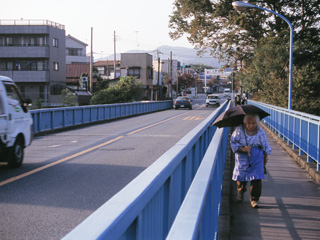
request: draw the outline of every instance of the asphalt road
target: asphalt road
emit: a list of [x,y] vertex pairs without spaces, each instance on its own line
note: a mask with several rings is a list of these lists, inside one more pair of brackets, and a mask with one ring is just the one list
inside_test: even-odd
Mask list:
[[24,163],[19,169],[8,169],[5,165],[0,166],[0,240],[15,240],[60,239],[127,184],[210,114],[215,108],[206,108],[204,104],[204,96],[200,96],[192,102],[194,110],[170,110],[128,118],[115,121],[52,134],[35,138],[31,146],[26,149]]

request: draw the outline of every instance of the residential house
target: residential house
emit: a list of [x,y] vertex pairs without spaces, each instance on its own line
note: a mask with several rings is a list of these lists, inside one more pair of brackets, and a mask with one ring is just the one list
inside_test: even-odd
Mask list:
[[43,99],[46,105],[57,105],[60,101],[59,95],[66,85],[66,58],[65,35],[65,26],[48,20],[0,20],[0,75],[8,76],[13,79],[20,89],[23,96],[34,101],[38,99]]
[[85,43],[74,37],[69,34],[70,35],[66,36],[66,64],[79,63],[85,63],[89,64],[90,62],[90,56],[89,58],[86,54],[86,47],[89,45]]
[[152,95],[153,81],[153,72],[152,59],[153,59],[152,55],[151,55],[147,53],[121,53],[121,72],[122,72],[121,76],[131,76],[136,77],[136,82],[141,82],[144,87],[145,91],[145,96],[146,96],[150,99]]
[[104,61],[98,61],[93,64],[93,66],[97,69],[100,76],[101,77],[104,79],[110,79],[108,80],[114,79],[120,77],[120,70],[121,66],[120,61],[117,60],[116,63],[116,76],[114,73],[114,60],[108,60]]

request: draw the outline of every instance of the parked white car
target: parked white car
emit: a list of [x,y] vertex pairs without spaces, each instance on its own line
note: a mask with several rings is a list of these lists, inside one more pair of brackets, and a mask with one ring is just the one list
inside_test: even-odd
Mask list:
[[31,102],[24,100],[13,80],[7,77],[0,76],[0,162],[8,162],[9,167],[18,167],[22,165],[24,154],[24,148],[31,144],[33,136],[33,132],[32,127],[33,122],[31,114],[28,110],[27,105]]
[[216,94],[209,94],[208,96],[207,94],[206,103],[206,107],[211,106],[220,106],[220,95]]

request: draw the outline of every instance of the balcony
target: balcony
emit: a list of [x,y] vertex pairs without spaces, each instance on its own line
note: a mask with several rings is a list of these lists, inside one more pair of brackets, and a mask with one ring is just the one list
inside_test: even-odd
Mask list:
[[37,82],[40,83],[49,82],[50,78],[49,77],[49,71],[0,71],[0,75],[6,76],[11,78],[12,79],[16,82],[33,83]]
[[1,46],[0,49],[0,58],[49,58],[49,47],[47,46]]

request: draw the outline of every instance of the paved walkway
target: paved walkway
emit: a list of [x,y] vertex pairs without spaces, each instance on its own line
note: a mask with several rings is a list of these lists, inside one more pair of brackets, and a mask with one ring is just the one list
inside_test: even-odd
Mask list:
[[232,184],[232,190],[230,207],[231,226],[230,233],[231,239],[238,240],[256,240],[261,239],[265,240],[286,239],[302,240],[313,239],[320,239],[320,184],[315,183],[304,170],[300,169],[291,157],[268,135],[269,142],[273,151],[269,158],[267,167],[268,173],[262,184],[262,196],[260,199],[260,209],[255,209],[251,208],[248,190],[245,195],[244,202],[240,203],[236,203],[236,186],[234,182]]

